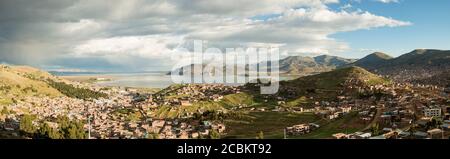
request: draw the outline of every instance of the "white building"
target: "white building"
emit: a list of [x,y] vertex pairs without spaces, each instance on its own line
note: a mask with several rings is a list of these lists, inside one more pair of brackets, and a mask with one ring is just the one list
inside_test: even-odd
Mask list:
[[423,111],[424,116],[427,117],[440,117],[441,115],[441,109],[437,107],[433,107],[435,108],[425,108]]

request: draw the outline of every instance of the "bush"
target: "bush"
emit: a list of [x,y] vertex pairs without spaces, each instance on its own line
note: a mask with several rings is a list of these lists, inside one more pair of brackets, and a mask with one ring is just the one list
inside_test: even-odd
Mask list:
[[29,115],[25,115],[21,118],[20,123],[20,130],[26,133],[30,134],[34,134],[36,132],[37,128],[33,125],[33,121],[35,120],[35,116]]
[[210,137],[212,139],[220,139],[220,133],[216,130],[211,130]]
[[57,118],[56,122],[58,123],[59,127],[59,131],[62,137],[66,139],[83,139],[87,137],[86,135],[87,135],[84,129],[84,123],[80,121],[71,120],[66,116],[61,116]]
[[264,135],[262,131],[260,131],[257,135],[256,139],[264,139]]
[[62,134],[60,134],[59,130],[55,129],[51,127],[45,122],[43,124],[42,123],[38,132],[39,136],[45,138],[56,139],[60,139],[62,138]]

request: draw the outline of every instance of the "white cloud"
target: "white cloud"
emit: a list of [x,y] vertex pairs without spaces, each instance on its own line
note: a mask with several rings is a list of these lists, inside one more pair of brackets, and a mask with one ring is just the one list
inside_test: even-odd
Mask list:
[[[71,1],[67,0],[51,7],[38,8],[46,4],[41,4],[36,8],[29,8],[27,2],[22,5],[14,3],[8,3],[0,4],[0,27],[5,34],[1,38],[11,43],[22,44],[25,38],[28,41],[40,41],[36,45],[43,43],[47,44],[28,48],[22,45],[18,49],[0,42],[0,58],[14,56],[6,52],[15,52],[18,57],[5,59],[21,60],[22,55],[29,53],[40,55],[61,55],[49,57],[98,58],[121,64],[135,60],[149,59],[149,61],[162,58],[176,47],[187,45],[190,40],[207,40],[209,45],[221,48],[231,47],[248,46],[256,44],[274,44],[279,45],[282,52],[287,52],[291,54],[306,53],[331,53],[340,52],[351,49],[346,42],[331,38],[330,35],[343,32],[382,27],[394,27],[410,25],[411,23],[377,15],[367,12],[345,10],[351,6],[347,5],[340,11],[330,9],[326,5],[339,3],[339,0],[261,0],[256,2],[252,0],[198,0],[194,1],[180,0],[157,0],[149,1],[141,0],[113,1],[105,5],[103,0],[83,0]],[[251,17],[273,15],[270,19],[255,19]]]
[[176,37],[157,35],[159,36],[135,36],[117,37],[97,39],[93,39],[74,47],[73,52],[70,56],[81,57],[110,56],[110,57],[127,55],[128,56],[133,56],[139,58],[158,58],[166,54],[171,52],[170,45],[174,45],[181,43],[182,37]]

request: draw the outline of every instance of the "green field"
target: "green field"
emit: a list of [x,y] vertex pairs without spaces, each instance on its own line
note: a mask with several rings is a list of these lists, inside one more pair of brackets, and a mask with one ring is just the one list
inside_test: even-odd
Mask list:
[[320,120],[317,116],[311,113],[298,113],[276,112],[252,112],[248,114],[248,118],[239,120],[226,120],[225,123],[228,129],[227,134],[224,138],[255,138],[257,134],[261,131],[264,133],[264,138],[269,139],[283,138],[284,128],[293,125],[307,123],[316,122]]
[[190,106],[162,106],[158,107],[158,109],[153,111],[153,113],[152,117],[159,118],[172,118],[170,119],[186,116],[186,114],[191,113],[195,113],[209,111],[216,111],[220,110],[225,111],[225,110],[222,105],[216,102],[196,102],[198,103],[194,103]]

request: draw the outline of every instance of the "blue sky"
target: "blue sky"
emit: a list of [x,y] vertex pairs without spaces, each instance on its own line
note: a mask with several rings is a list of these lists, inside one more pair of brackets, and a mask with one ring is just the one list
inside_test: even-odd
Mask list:
[[[407,21],[413,24],[409,26],[389,28],[379,28],[367,30],[363,30],[341,33],[331,36],[333,37],[348,42],[352,48],[357,49],[371,49],[388,53],[393,56],[397,56],[408,52],[418,48],[443,49],[446,50],[450,49],[450,1],[446,0],[402,0],[398,3],[391,3],[387,4],[376,2],[369,0],[364,1],[360,3],[350,1],[342,1],[343,4],[350,3],[355,8],[359,8],[377,15],[380,15],[404,21]],[[360,57],[368,52],[358,52],[358,50],[342,53],[351,57]],[[334,9],[339,8],[342,4],[330,6]]]

